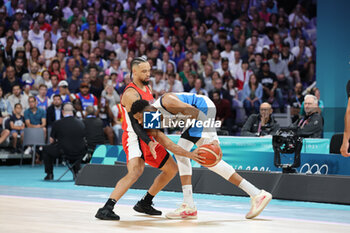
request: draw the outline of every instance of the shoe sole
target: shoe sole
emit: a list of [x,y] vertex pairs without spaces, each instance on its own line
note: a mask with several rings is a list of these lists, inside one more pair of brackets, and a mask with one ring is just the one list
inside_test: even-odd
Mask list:
[[246,219],[250,219],[254,218],[260,214],[265,208],[270,201],[271,201],[272,197],[272,196],[269,192],[268,194],[267,192],[266,197],[262,202],[260,206],[261,206],[259,210],[260,211],[257,211],[254,215],[248,216],[246,216]]
[[133,208],[136,212],[143,213],[148,215],[157,216],[162,215],[162,213],[153,214],[147,213],[142,209],[136,206],[133,207]]
[[121,219],[119,218],[115,219],[117,218],[109,218],[102,216],[101,216],[97,214],[96,213],[95,218],[102,220],[111,220],[118,221]]
[[166,215],[165,217],[168,219],[177,220],[181,219],[182,220],[190,220],[197,219],[197,216],[183,216],[185,217],[179,216],[170,216]]

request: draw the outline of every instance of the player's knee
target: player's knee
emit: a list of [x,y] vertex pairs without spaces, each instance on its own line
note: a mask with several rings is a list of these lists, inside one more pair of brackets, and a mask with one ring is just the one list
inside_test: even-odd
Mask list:
[[133,182],[136,182],[141,175],[142,175],[142,171],[136,170],[131,170],[133,171],[129,171],[127,175],[129,179]]
[[135,182],[138,178],[142,175],[144,168],[143,166],[133,166],[132,168],[128,169],[128,173],[127,176],[132,180]]
[[169,176],[173,177],[178,173],[178,169],[177,165],[174,160],[169,160],[166,164],[162,170],[165,173]]
[[212,167],[208,168],[210,170],[216,173],[221,176],[227,180],[235,173],[235,169],[233,167],[222,160],[218,163],[218,164]]

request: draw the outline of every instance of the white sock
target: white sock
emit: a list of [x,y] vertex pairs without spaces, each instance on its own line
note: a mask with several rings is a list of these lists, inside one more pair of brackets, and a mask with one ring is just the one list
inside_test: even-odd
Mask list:
[[191,207],[195,207],[194,200],[193,201],[192,185],[186,185],[182,186],[182,187],[184,199],[183,202],[187,204]]
[[251,197],[253,197],[259,194],[261,191],[252,184],[246,180],[244,178],[239,185],[238,187],[242,189],[244,191]]

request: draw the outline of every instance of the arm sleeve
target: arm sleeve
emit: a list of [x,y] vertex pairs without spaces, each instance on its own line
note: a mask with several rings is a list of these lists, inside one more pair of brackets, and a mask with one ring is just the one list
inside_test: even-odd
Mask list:
[[151,140],[148,136],[146,132],[136,120],[130,112],[128,114],[133,128],[135,132],[141,139],[143,141],[148,145]]
[[242,128],[241,135],[242,136],[254,136],[255,138],[256,134],[251,132],[250,132],[252,124],[253,124],[253,118],[254,117],[250,116]]
[[322,131],[323,127],[323,122],[322,117],[318,114],[311,118],[310,121],[310,122],[303,127],[298,129],[298,134],[302,136],[311,136],[320,131]]
[[350,97],[350,80],[349,80],[346,87],[347,95],[349,99]]

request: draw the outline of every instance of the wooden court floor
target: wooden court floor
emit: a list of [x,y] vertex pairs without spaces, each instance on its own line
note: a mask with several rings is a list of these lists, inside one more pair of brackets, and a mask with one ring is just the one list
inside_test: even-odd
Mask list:
[[[332,232],[341,233],[350,232],[350,224],[342,224],[327,222],[270,217],[263,216],[253,220],[246,220],[243,215],[239,214],[203,211],[199,211],[199,216],[197,220],[167,220],[164,216],[155,217],[139,214],[132,210],[132,206],[124,205],[119,205],[115,209],[116,213],[121,216],[121,221],[101,221],[93,217],[97,209],[101,207],[101,203],[39,198],[33,197],[23,197],[0,195],[0,233],[62,233],[81,232],[88,233],[111,232],[115,233],[120,232],[152,232],[150,233],[166,232],[183,233],[194,232],[198,233],[239,232],[247,233],[296,232],[314,233]],[[160,208],[164,212],[171,210],[169,209]]]

